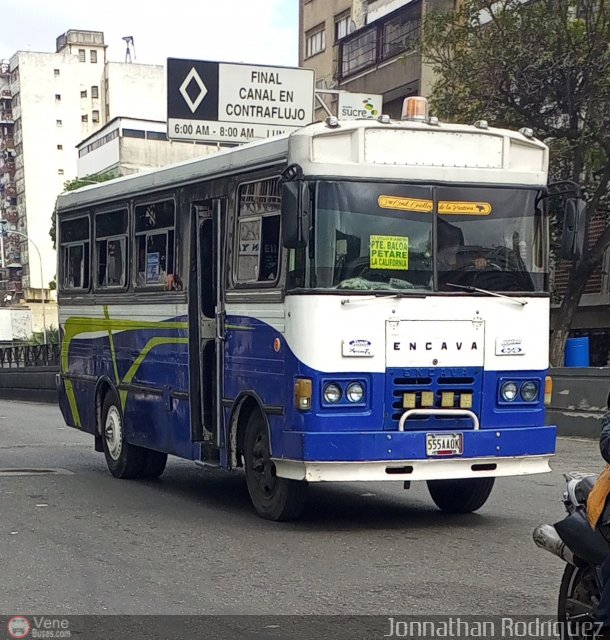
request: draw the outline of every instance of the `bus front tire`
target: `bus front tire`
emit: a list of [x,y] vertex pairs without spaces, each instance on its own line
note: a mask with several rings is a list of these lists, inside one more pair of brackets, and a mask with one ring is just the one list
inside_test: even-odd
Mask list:
[[103,449],[107,465],[111,474],[116,478],[127,479],[140,477],[145,468],[147,458],[146,451],[125,441],[123,417],[119,399],[114,391],[110,391],[105,395],[102,407],[101,420]]
[[252,503],[257,514],[265,519],[277,521],[286,521],[298,518],[301,514],[305,506],[307,490],[307,483],[303,481],[297,481],[284,478],[278,478],[275,474],[275,466],[271,460],[271,454],[267,427],[265,419],[259,412],[255,411],[250,415],[246,428],[244,447],[244,463],[247,487]]
[[436,505],[445,513],[457,514],[472,513],[483,506],[491,493],[496,478],[490,477],[483,478],[469,478],[450,480],[432,480],[427,482],[429,492]]

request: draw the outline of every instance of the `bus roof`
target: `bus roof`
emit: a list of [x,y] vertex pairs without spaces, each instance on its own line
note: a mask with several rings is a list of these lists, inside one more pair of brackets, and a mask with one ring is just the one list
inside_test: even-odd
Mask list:
[[447,124],[433,124],[417,121],[392,121],[383,123],[376,120],[339,121],[336,126],[328,121],[305,126],[286,135],[246,144],[182,162],[62,193],[57,200],[57,211],[68,210],[198,182],[205,178],[236,174],[250,169],[276,165],[288,159],[303,165],[306,175],[342,176],[440,180],[445,176],[449,180],[469,182],[479,175],[480,182],[500,182],[545,185],[548,168],[548,147],[541,142],[520,132],[478,126]]

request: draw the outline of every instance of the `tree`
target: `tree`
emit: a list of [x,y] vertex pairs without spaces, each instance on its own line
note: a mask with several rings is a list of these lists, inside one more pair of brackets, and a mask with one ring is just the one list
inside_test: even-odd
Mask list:
[[[425,20],[422,42],[423,55],[438,75],[430,98],[435,114],[444,119],[471,122],[485,118],[496,126],[515,128],[528,127],[550,147],[550,181],[571,180],[581,185],[587,205],[585,238],[593,217],[604,216],[605,228],[593,246],[585,246],[582,256],[571,264],[567,285],[560,304],[551,340],[551,364],[562,366],[565,342],[587,280],[601,263],[610,243],[610,222],[608,212],[608,196],[610,179],[610,3],[599,0],[465,0],[455,12],[429,14]],[[559,212],[554,212],[556,226],[560,221]]]
[[[89,175],[82,178],[78,178],[64,182],[64,191],[73,191],[85,186],[89,186],[93,183],[99,183],[107,181],[116,177],[113,173],[105,173],[104,174],[94,175]],[[51,226],[49,233],[53,242],[53,248],[56,249],[56,208],[52,212]]]

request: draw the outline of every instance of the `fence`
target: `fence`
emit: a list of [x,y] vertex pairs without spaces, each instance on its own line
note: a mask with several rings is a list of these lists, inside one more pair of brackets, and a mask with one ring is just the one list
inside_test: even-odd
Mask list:
[[57,395],[55,383],[55,376],[59,372],[60,348],[59,344],[44,344],[42,345],[31,345],[9,346],[0,347],[0,398],[4,399],[51,403],[55,404],[57,400]]
[[59,367],[60,347],[58,344],[44,344],[40,345],[28,345],[0,347],[0,369],[4,369],[47,366],[45,367]]

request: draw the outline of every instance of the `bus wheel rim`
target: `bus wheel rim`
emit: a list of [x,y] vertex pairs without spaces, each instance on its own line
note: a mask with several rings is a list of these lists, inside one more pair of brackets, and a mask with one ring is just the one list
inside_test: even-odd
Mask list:
[[110,457],[114,460],[118,460],[121,454],[122,448],[122,427],[120,414],[116,406],[111,406],[108,411],[106,418],[104,433],[107,446]]

